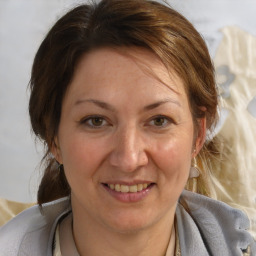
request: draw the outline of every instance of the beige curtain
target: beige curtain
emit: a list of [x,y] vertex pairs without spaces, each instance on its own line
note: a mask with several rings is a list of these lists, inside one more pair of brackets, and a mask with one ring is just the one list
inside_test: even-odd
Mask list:
[[223,39],[219,46],[216,56],[214,60],[218,77],[218,83],[220,88],[221,102],[221,115],[224,120],[223,124],[218,134],[224,138],[225,142],[223,145],[223,153],[225,156],[219,164],[219,168],[215,170],[217,198],[235,207],[243,209],[248,215],[251,221],[252,233],[256,238],[256,136],[256,118],[248,111],[248,107],[256,95],[256,37],[237,27],[224,27],[221,32],[223,33]]
[[0,197],[0,226],[2,226],[4,224],[19,213],[27,208],[32,206],[33,205],[35,204],[31,203],[25,203],[10,201],[5,199],[1,199]]

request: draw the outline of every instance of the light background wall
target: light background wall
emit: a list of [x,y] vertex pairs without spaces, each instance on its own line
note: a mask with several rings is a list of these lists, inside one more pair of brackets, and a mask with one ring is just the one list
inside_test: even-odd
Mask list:
[[[58,17],[71,7],[82,1],[60,0],[0,0],[0,196],[8,199],[20,201],[34,201],[36,197],[36,192],[39,178],[38,173],[39,162],[43,154],[40,143],[35,144],[35,138],[31,135],[27,107],[29,94],[27,87],[29,80],[31,67],[34,55],[45,34]],[[239,27],[253,35],[256,36],[256,1],[252,0],[173,0],[169,3],[186,16],[204,36],[210,49],[213,58],[217,48],[222,38],[220,28],[230,25],[234,25]]]

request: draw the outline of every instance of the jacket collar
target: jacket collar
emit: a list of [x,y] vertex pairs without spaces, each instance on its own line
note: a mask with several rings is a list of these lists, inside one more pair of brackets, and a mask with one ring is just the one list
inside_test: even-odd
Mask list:
[[252,251],[256,253],[256,247],[255,242],[247,230],[249,227],[249,221],[245,214],[240,211],[229,206],[223,203],[201,195],[187,191],[184,191],[181,196],[177,207],[176,214],[181,251],[181,255],[192,256],[220,255],[231,256],[241,256],[242,250],[246,250],[249,245]]
[[[210,255],[241,256],[243,251],[249,246],[251,247],[251,255],[256,255],[256,247],[255,242],[252,237],[246,230],[249,226],[249,220],[241,211],[234,209],[223,203],[188,191],[184,191],[181,196],[177,206],[176,215],[181,252],[181,256],[205,256]],[[70,198],[63,198],[50,203],[44,204],[41,211],[39,207],[35,206],[21,213],[7,224],[0,229],[0,254],[14,256],[36,255],[41,256],[48,256],[52,255],[52,249],[56,227],[60,219],[64,217],[67,213],[71,211]]]

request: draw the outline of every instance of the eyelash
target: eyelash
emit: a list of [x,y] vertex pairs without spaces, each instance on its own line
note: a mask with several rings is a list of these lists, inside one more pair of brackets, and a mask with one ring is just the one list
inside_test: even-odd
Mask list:
[[[90,128],[94,129],[98,129],[102,128],[102,127],[107,125],[108,122],[106,121],[105,117],[96,115],[94,116],[89,116],[85,118],[80,121],[80,124],[85,125]],[[93,124],[92,121],[96,119],[101,119],[103,123],[106,123],[102,125],[100,125],[98,126]],[[92,123],[89,123],[90,122]]]
[[[96,116],[89,116],[85,118],[82,119],[79,123],[88,127],[92,129],[99,129],[105,126],[108,126],[109,124],[105,117],[98,115],[94,115]],[[175,124],[175,122],[172,118],[162,115],[159,115],[152,117],[149,121],[147,126],[152,126],[157,129],[165,128],[171,124]],[[151,122],[153,122],[157,120],[158,119],[163,119],[164,123],[163,125],[159,125],[151,124]],[[96,119],[101,119],[103,123],[104,124],[102,124],[98,126],[93,124],[92,121]]]
[[162,115],[158,115],[153,117],[152,117],[149,122],[150,123],[156,121],[158,119],[163,119],[165,123],[164,124],[159,126],[157,125],[152,124],[152,126],[156,127],[157,128],[164,128],[171,124],[175,124],[174,120],[172,118]]

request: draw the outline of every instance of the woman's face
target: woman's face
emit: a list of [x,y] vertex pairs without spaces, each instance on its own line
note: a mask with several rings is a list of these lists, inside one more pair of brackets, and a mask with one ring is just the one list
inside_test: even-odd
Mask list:
[[175,211],[177,201],[187,181],[194,150],[200,143],[200,138],[194,138],[193,122],[187,98],[182,81],[173,73],[169,74],[164,66],[156,56],[147,50],[135,49],[127,49],[113,50],[105,48],[91,52],[83,57],[77,67],[72,81],[63,101],[61,118],[56,142],[57,146],[53,152],[59,162],[63,163],[66,176],[71,188],[71,195],[74,217],[78,216],[87,218],[91,222],[118,231],[130,231],[144,229],[173,216]]

